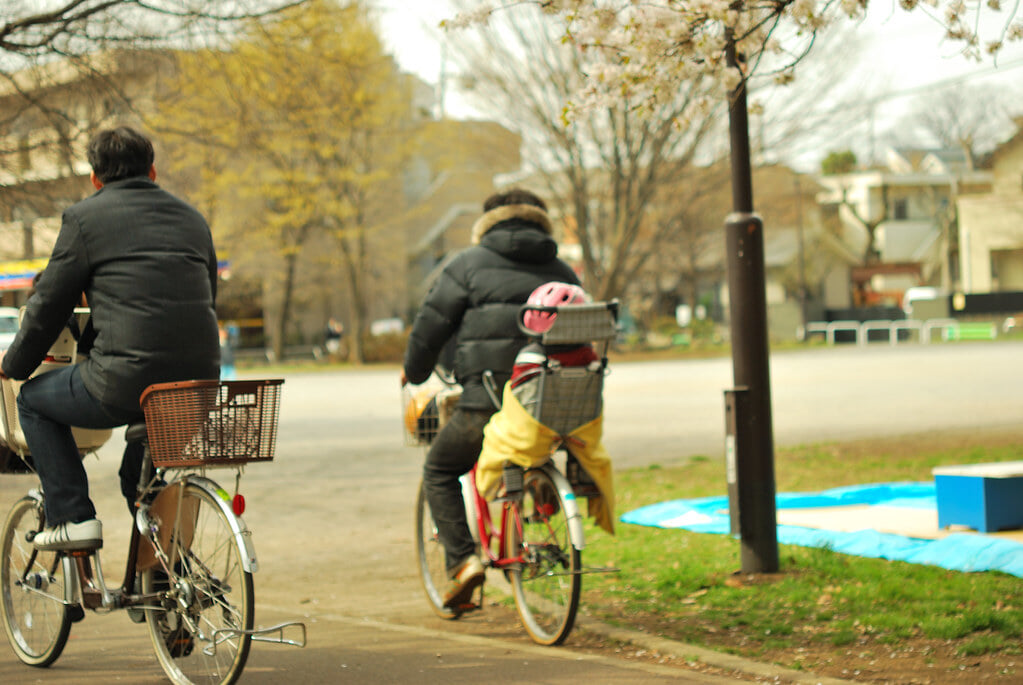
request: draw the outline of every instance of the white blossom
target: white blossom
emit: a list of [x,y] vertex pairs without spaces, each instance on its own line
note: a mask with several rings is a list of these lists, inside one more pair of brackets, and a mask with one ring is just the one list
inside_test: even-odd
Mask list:
[[866,3],[861,0],[841,0],[841,8],[844,13],[851,18],[861,18],[866,8]]
[[[623,97],[654,100],[673,96],[680,84],[698,77],[716,79],[722,87],[731,90],[753,75],[752,70],[766,59],[772,63],[770,70],[775,81],[786,83],[793,79],[793,64],[780,63],[787,55],[796,60],[812,35],[838,19],[862,17],[870,0],[747,0],[737,7],[731,0],[493,0],[444,23],[448,29],[487,21],[493,12],[516,5],[533,3],[565,25],[565,40],[585,49],[587,62],[586,85],[566,113],[609,103]],[[985,54],[996,55],[1008,41],[1023,40],[1023,22],[1016,16],[1021,4],[1013,2],[1004,10],[1001,0],[897,0],[900,9],[911,12],[923,6],[944,24],[946,38],[961,44],[964,55],[979,59]],[[976,14],[981,11],[1008,15],[1000,32],[989,36],[977,35]],[[729,34],[735,38],[737,52],[745,57],[739,69],[726,67],[725,52]]]
[[440,23],[441,27],[450,30],[454,30],[466,28],[470,26],[487,23],[491,15],[497,8],[485,4],[471,11],[459,13],[452,19],[445,20]]

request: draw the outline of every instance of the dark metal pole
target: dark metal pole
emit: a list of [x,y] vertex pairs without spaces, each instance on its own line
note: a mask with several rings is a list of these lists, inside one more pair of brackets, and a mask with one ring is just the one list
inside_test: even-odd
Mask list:
[[[730,95],[729,106],[733,210],[725,221],[731,327],[734,386],[742,395],[741,412],[735,415],[735,490],[738,502],[735,507],[741,544],[741,568],[746,574],[778,571],[778,555],[773,442],[768,355],[763,228],[760,218],[753,213],[753,201],[746,88],[743,80]],[[726,55],[729,67],[739,69],[734,40],[729,36]]]

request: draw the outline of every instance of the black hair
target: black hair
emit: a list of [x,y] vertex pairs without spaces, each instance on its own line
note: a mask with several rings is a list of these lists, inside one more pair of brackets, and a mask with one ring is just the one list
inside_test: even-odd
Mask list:
[[483,206],[483,211],[487,212],[499,207],[511,205],[530,205],[535,206],[545,211],[547,210],[546,204],[535,194],[527,190],[519,188],[514,188],[502,192],[493,194],[486,199]]
[[154,160],[154,150],[150,140],[132,128],[122,127],[100,131],[89,142],[87,153],[88,160],[97,178],[104,184],[131,177],[148,175]]

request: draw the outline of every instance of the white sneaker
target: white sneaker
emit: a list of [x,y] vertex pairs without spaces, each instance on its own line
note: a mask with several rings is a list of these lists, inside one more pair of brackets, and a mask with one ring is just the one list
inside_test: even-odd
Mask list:
[[32,542],[37,549],[57,551],[101,548],[102,544],[102,528],[101,523],[97,518],[77,523],[65,522],[46,529],[35,536]]

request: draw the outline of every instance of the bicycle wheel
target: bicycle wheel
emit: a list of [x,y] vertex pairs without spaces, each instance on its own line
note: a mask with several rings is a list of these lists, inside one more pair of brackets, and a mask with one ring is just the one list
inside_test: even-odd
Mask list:
[[514,506],[508,529],[508,557],[522,557],[522,562],[510,567],[511,584],[517,609],[523,624],[532,639],[542,645],[560,645],[572,629],[578,607],[581,587],[581,555],[574,545],[562,498],[550,477],[540,469],[526,471],[521,502]]
[[[254,596],[252,576],[241,565],[242,552],[233,533],[228,516],[215,498],[197,485],[184,484],[180,502],[172,508],[173,519],[164,523],[175,526],[165,552],[170,561],[169,568],[148,569],[142,573],[143,593],[160,592],[163,609],[146,609],[146,616],[152,642],[161,666],[172,681],[179,684],[210,684],[227,685],[236,681],[242,673],[249,651],[253,624],[254,618]],[[172,484],[164,494],[175,498],[182,485]]]
[[47,667],[59,657],[67,641],[71,625],[71,613],[64,601],[65,582],[62,565],[58,554],[52,551],[37,551],[26,536],[42,529],[43,517],[41,504],[31,497],[24,497],[14,505],[7,517],[0,540],[0,610],[10,644],[21,661],[31,666]]
[[457,612],[443,606],[443,590],[450,581],[446,571],[445,556],[425,493],[424,486],[420,484],[417,499],[415,533],[416,541],[417,563],[423,587],[433,611],[440,617],[446,619],[453,619],[459,616]]

